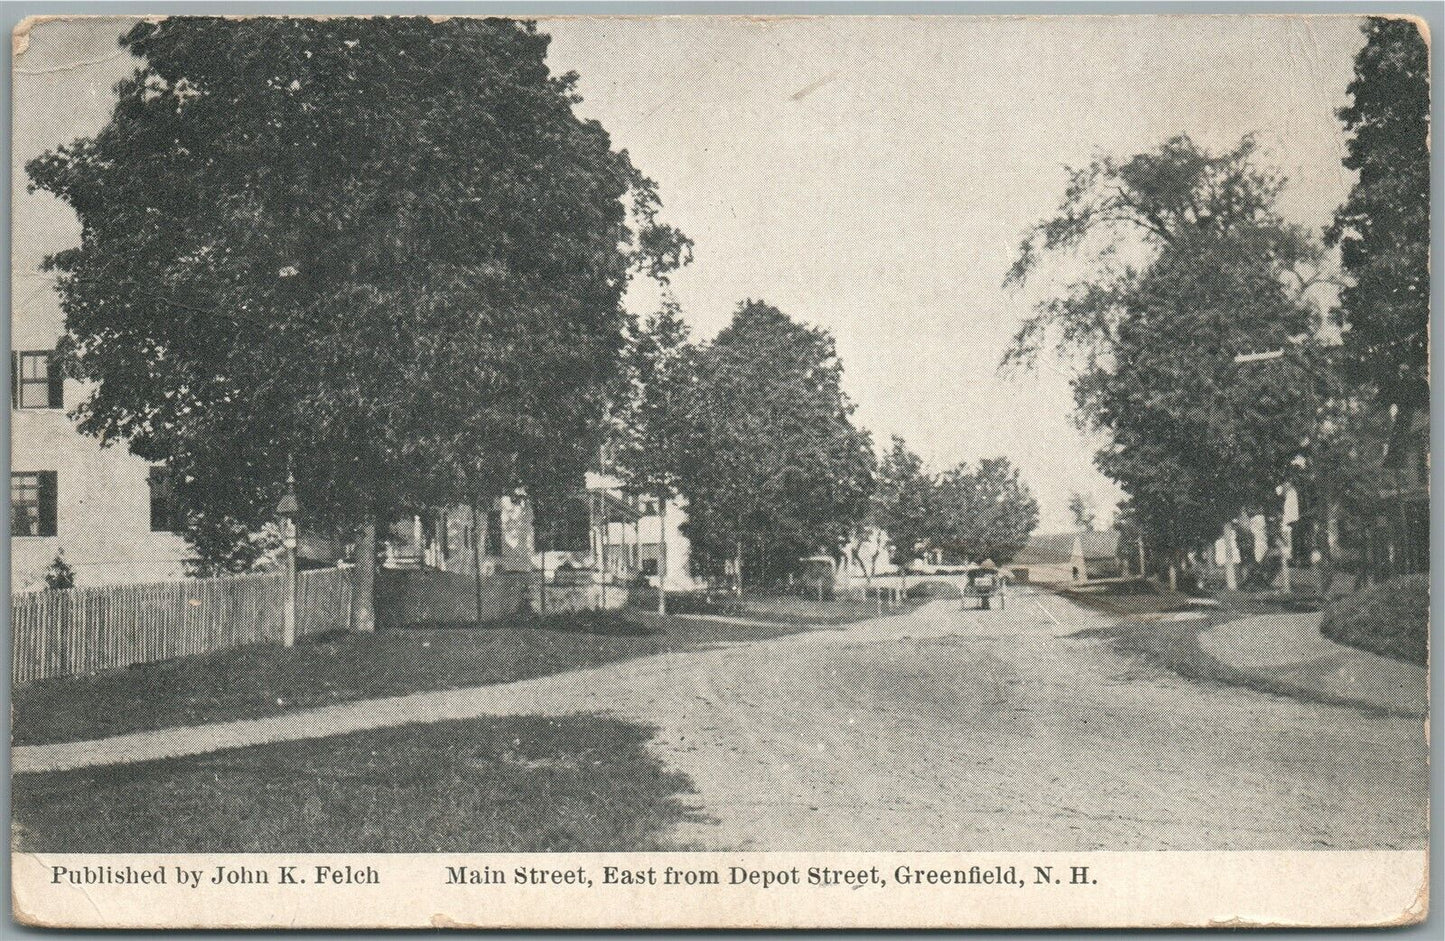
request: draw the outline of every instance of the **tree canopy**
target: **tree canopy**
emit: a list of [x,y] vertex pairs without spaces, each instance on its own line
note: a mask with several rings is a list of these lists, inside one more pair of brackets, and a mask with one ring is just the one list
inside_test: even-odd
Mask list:
[[1356,57],[1354,78],[1348,87],[1351,102],[1338,113],[1349,135],[1344,166],[1360,175],[1344,205],[1339,208],[1326,239],[1341,246],[1341,261],[1352,282],[1341,291],[1340,304],[1346,326],[1341,366],[1352,380],[1374,386],[1388,403],[1428,408],[1430,195],[1429,114],[1429,51],[1418,24],[1413,20],[1372,17],[1363,25],[1367,41]]
[[616,408],[617,440],[616,460],[630,490],[667,499],[676,495],[690,428],[686,407],[696,375],[696,348],[689,343],[689,330],[674,299],[667,296],[659,309],[637,323],[626,349],[623,381]]
[[83,431],[171,466],[199,550],[240,566],[225,532],[248,533],[269,518],[290,464],[309,524],[344,531],[365,521],[524,485],[545,490],[579,478],[594,453],[624,340],[623,290],[637,273],[659,277],[688,259],[688,240],[657,220],[658,194],[598,124],[576,116],[576,75],[552,76],[545,62],[548,38],[527,22],[499,19],[174,17],[135,25],[120,41],[143,64],[121,84],[111,121],[95,136],[55,149],[27,165],[32,184],[69,202],[82,221],[82,244],[48,259],[57,273],[73,368],[96,385],[78,412]]
[[[1159,544],[1173,550],[1187,549],[1212,536],[1243,508],[1263,505],[1307,440],[1321,396],[1322,354],[1315,340],[1319,316],[1308,293],[1322,278],[1321,250],[1301,227],[1285,222],[1273,207],[1284,180],[1254,165],[1255,143],[1248,137],[1226,152],[1214,154],[1181,136],[1124,161],[1103,157],[1073,173],[1056,216],[1043,222],[1026,237],[1008,283],[1021,284],[1045,255],[1100,244],[1086,262],[1087,274],[1060,295],[1046,298],[1017,334],[1004,365],[1026,363],[1050,344],[1081,365],[1073,386],[1082,419],[1110,436],[1095,463],[1127,493],[1140,522]],[[1237,355],[1280,352],[1278,359],[1239,363]]]
[[1097,515],[1092,499],[1086,497],[1077,490],[1071,493],[1068,505],[1069,511],[1076,526],[1081,529],[1093,531]]
[[905,566],[915,559],[920,549],[927,542],[936,513],[934,480],[924,470],[921,458],[910,449],[902,438],[896,435],[892,438],[891,447],[879,464],[876,489],[872,501],[872,516],[877,526],[887,534],[891,561],[896,565]]
[[854,523],[864,518],[873,484],[874,457],[868,435],[851,423],[853,407],[841,389],[842,368],[831,336],[824,330],[799,324],[763,301],[742,302],[728,327],[696,354],[696,378],[685,409],[688,426],[685,462],[677,486],[687,501],[689,518],[683,529],[691,543],[694,564],[715,571],[726,562],[740,560],[750,580],[775,580],[796,569],[799,558],[819,552],[837,553]]
[[965,462],[939,476],[932,488],[934,511],[929,526],[929,544],[944,551],[959,562],[980,562],[990,558],[997,563],[1006,563],[1023,547],[1039,521],[1038,505],[1028,486],[1021,479],[1019,471],[1004,457],[983,459],[974,469]]

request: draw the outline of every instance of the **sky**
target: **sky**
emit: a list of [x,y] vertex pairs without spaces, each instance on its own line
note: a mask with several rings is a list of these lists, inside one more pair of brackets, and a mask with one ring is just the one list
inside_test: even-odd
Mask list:
[[[1291,220],[1319,229],[1350,190],[1352,175],[1341,166],[1345,137],[1337,118],[1362,37],[1358,18],[1342,16],[919,17],[679,18],[542,18],[553,70],[578,72],[582,115],[597,119],[659,188],[666,219],[695,240],[694,262],[672,278],[672,289],[697,337],[711,338],[743,299],[760,299],[835,335],[856,420],[881,447],[900,434],[934,471],[1000,454],[1015,462],[1040,502],[1043,531],[1069,529],[1068,497],[1077,490],[1095,503],[1104,523],[1120,492],[1091,465],[1099,439],[1075,426],[1069,364],[1047,357],[1031,372],[1001,377],[996,368],[1007,343],[1034,303],[1079,275],[1078,262],[1061,258],[1021,291],[1002,286],[1026,229],[1057,209],[1070,167],[1104,154],[1128,157],[1181,133],[1218,150],[1254,132],[1269,163],[1290,179],[1279,208]],[[34,272],[43,255],[75,243],[79,230],[69,209],[48,195],[23,193],[23,163],[49,147],[96,131],[110,115],[112,85],[136,64],[113,43],[128,21],[98,19],[39,24],[15,66],[14,245],[16,343],[22,338],[22,313],[42,321],[56,316],[48,281]],[[628,302],[640,313],[655,304],[655,295],[640,289]]]

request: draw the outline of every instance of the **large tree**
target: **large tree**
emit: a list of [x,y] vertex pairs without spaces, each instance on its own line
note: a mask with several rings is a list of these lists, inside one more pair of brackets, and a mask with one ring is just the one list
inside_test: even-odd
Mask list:
[[964,462],[940,476],[932,487],[934,510],[930,520],[928,542],[958,561],[979,562],[990,559],[997,563],[1006,563],[1023,547],[1039,520],[1038,507],[1029,487],[1021,479],[1019,471],[1005,457],[982,459],[976,469]]
[[575,75],[551,76],[545,61],[548,38],[527,22],[500,19],[179,17],[137,24],[120,42],[142,65],[119,86],[112,120],[94,137],[60,147],[28,164],[32,184],[67,200],[83,223],[81,245],[53,256],[74,367],[96,386],[78,413],[82,430],[171,467],[199,551],[226,559],[227,535],[253,531],[269,518],[289,465],[294,470],[307,525],[357,534],[361,595],[356,626],[370,628],[370,572],[377,524],[424,506],[475,500],[535,482],[541,489],[582,472],[601,428],[599,420],[620,357],[625,319],[619,300],[633,272],[663,273],[686,257],[686,239],[656,222],[657,194],[597,123],[576,117]]
[[1363,25],[1367,41],[1356,57],[1354,78],[1348,88],[1350,103],[1338,113],[1349,135],[1344,166],[1358,172],[1358,179],[1327,233],[1328,240],[1341,246],[1341,261],[1352,282],[1341,291],[1340,306],[1347,329],[1340,361],[1349,379],[1375,387],[1389,404],[1428,408],[1430,193],[1429,117],[1429,50],[1418,23],[1410,19],[1371,17]]
[[715,572],[727,562],[737,564],[738,580],[775,582],[796,569],[800,557],[821,552],[835,554],[867,510],[875,460],[867,434],[851,424],[853,407],[841,389],[842,368],[831,336],[824,330],[801,325],[765,302],[748,300],[739,306],[729,326],[696,354],[696,378],[685,409],[690,429],[678,488],[687,501],[689,518],[685,526],[696,564]]
[[[1072,174],[1057,215],[1039,224],[1025,240],[1008,282],[1022,284],[1045,255],[1085,249],[1085,275],[1063,292],[1045,298],[1017,336],[1004,364],[1028,361],[1051,342],[1080,365],[1073,389],[1083,420],[1109,434],[1109,443],[1096,457],[1097,466],[1122,486],[1151,542],[1175,553],[1211,539],[1244,508],[1264,508],[1306,441],[1323,398],[1321,351],[1313,340],[1319,319],[1308,293],[1322,278],[1319,248],[1304,230],[1283,220],[1273,208],[1284,179],[1255,165],[1252,138],[1223,153],[1212,153],[1183,136],[1123,161],[1103,157]],[[1240,362],[1236,357],[1262,353],[1277,358]]]

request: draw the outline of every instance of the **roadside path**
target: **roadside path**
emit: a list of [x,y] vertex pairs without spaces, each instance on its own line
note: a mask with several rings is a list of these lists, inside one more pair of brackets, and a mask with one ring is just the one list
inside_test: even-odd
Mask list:
[[1429,673],[1425,668],[1336,643],[1320,635],[1321,613],[1288,614],[1276,613],[1230,621],[1211,627],[1200,634],[1200,646],[1208,655],[1275,688],[1298,690],[1305,694],[1345,703],[1355,703],[1399,715],[1424,717],[1428,712]]
[[[709,650],[667,653],[510,683],[349,702],[291,714],[202,725],[144,731],[94,740],[12,747],[11,756],[12,774],[34,773],[157,760],[271,743],[315,738],[421,722],[434,722],[503,714],[523,714],[548,711],[561,697],[576,696],[577,711],[605,708],[589,690],[652,677],[666,677],[716,657],[730,648],[754,645],[733,643]],[[762,644],[831,642],[847,629],[859,639],[875,639],[888,632],[887,623],[897,619],[889,618],[777,637]],[[694,619],[753,626],[778,627],[774,622],[701,614]]]

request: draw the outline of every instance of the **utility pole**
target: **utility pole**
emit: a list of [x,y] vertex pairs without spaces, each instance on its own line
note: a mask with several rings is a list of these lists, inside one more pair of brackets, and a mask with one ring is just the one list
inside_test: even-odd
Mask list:
[[470,506],[471,518],[471,547],[473,555],[473,572],[475,611],[475,618],[478,626],[483,622],[483,554],[487,539],[488,517],[482,514],[480,508],[482,501],[478,496],[473,495]]
[[599,571],[601,580],[600,590],[601,602],[601,609],[605,611],[608,607],[608,553],[610,538],[610,521],[606,499],[605,492],[599,492],[597,499],[599,508],[598,514],[601,519],[601,528],[599,537],[600,555]]

